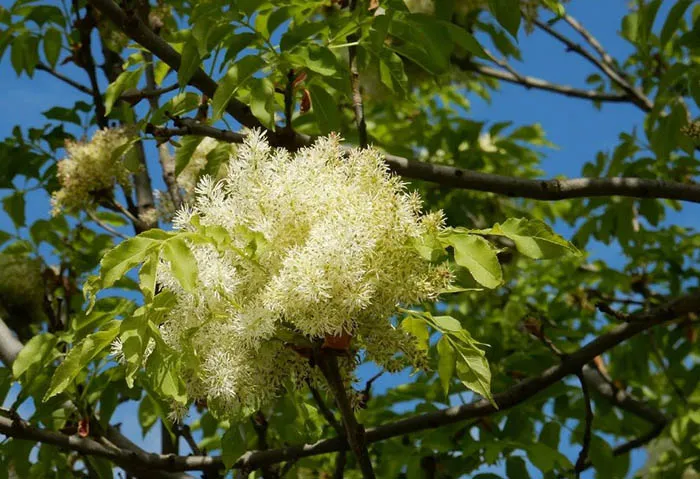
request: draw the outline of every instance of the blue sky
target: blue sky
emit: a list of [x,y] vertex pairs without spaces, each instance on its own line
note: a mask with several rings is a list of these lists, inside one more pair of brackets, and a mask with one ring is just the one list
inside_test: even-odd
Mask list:
[[[494,122],[511,119],[516,125],[539,122],[558,149],[548,150],[543,166],[548,176],[579,176],[584,163],[593,159],[598,151],[610,151],[617,145],[619,133],[641,124],[644,115],[635,106],[623,104],[604,105],[602,110],[597,110],[587,101],[569,98],[535,90],[529,90],[503,83],[499,93],[494,93],[490,104],[472,95],[472,110],[467,113],[474,120]],[[0,116],[0,138],[9,135],[14,125],[25,127],[44,125],[45,119],[40,113],[55,105],[71,106],[78,99],[88,100],[85,96],[42,72],[36,72],[33,81],[23,77],[18,80],[6,54],[0,63],[0,77],[2,84],[0,99],[4,114]],[[536,32],[520,39],[524,63],[513,63],[520,73],[543,78],[553,82],[584,87],[583,79],[595,71],[593,67],[579,56],[565,52],[563,46],[545,35]],[[568,10],[586,26],[601,42],[613,57],[624,58],[631,52],[631,47],[616,34],[628,2],[623,0],[573,0]],[[49,218],[48,198],[42,192],[28,195],[27,220],[29,224],[39,218]],[[118,410],[115,421],[122,422],[124,432],[132,438],[141,438],[141,432],[136,420],[136,409],[134,405],[125,405]],[[681,213],[670,213],[666,221],[685,226],[694,226],[700,216],[700,204],[687,204]],[[615,263],[619,261],[616,247],[594,244],[588,249],[592,254]],[[375,387],[380,391],[406,380],[406,375],[380,378]],[[155,452],[159,449],[158,427],[141,441],[143,446]],[[151,154],[151,169],[155,188],[163,188],[158,168]],[[61,68],[67,74],[87,83],[85,74],[70,65]],[[632,470],[637,469],[644,461],[643,450],[632,453]],[[0,229],[11,230],[13,226],[3,211],[0,215]],[[578,446],[564,446],[563,452],[574,461],[578,452]],[[558,231],[566,236],[571,232],[568,228],[558,225]],[[669,2],[665,2],[659,17],[663,18]],[[7,7],[13,2],[0,0],[0,5]],[[583,477],[592,479],[594,473],[590,470]],[[503,467],[495,467],[492,472],[503,472]],[[187,452],[187,447],[184,443],[180,450]],[[538,472],[533,472],[532,478],[540,477]]]

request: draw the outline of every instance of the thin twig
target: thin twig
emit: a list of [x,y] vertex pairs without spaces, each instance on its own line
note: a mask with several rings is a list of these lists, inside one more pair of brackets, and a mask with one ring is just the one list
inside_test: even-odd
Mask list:
[[284,464],[284,465],[280,470],[278,477],[282,478],[283,477],[291,470],[298,461],[298,459],[292,459],[288,461]]
[[65,83],[78,90],[90,96],[94,96],[94,92],[88,87],[77,82],[42,63],[38,63],[35,69],[46,72]]
[[[155,88],[155,82],[149,85],[148,74],[149,64],[151,65],[150,69],[153,70],[152,63],[147,63],[146,71],[147,73],[147,88],[142,90],[123,92],[118,99],[132,103],[136,103],[143,99],[156,99],[164,94],[177,90],[179,87],[178,83],[161,88]],[[149,57],[152,58],[151,55],[144,51],[144,60],[148,62],[152,62],[152,60],[145,60]]]
[[620,321],[629,321],[631,315],[616,310],[611,307],[607,303],[601,302],[596,303],[596,308],[603,313],[616,319]]
[[587,289],[586,291],[591,297],[598,298],[605,302],[610,303],[617,303],[627,305],[649,306],[649,303],[644,300],[636,300],[628,298],[624,298],[612,296],[600,292],[594,289]]
[[[158,157],[161,167],[162,177],[169,193],[176,209],[181,206],[182,200],[179,187],[177,183],[175,172],[175,160],[169,152],[166,144],[162,144],[158,146]],[[144,51],[143,53],[146,64],[146,85],[149,90],[154,91],[156,86],[155,76],[154,61],[153,56],[150,52]],[[158,96],[147,96],[152,113],[159,108]],[[173,87],[178,87],[176,83]]]
[[[341,425],[337,420],[332,412],[325,403],[318,390],[309,383],[308,386],[312,394],[312,395],[324,417],[340,437],[345,437],[345,432]],[[333,478],[336,479],[343,479],[345,467],[347,460],[347,448],[343,448],[337,453]]]
[[669,384],[680,401],[687,407],[688,406],[688,402],[686,395],[677,383],[671,374],[667,363],[662,355],[654,336],[652,332],[648,332],[647,335],[650,345],[652,353],[653,354]]
[[130,211],[115,199],[111,199],[108,203],[103,204],[103,206],[121,213],[130,220],[134,224],[140,223],[140,220],[133,215]]
[[524,78],[504,59],[500,59],[487,49],[483,48],[484,52],[489,59],[496,64],[502,67],[514,77],[515,77],[518,83],[525,84]]
[[341,415],[347,440],[357,459],[364,479],[374,479],[375,475],[369,454],[367,448],[364,427],[358,423],[346,392],[345,388],[338,365],[336,357],[319,350],[315,355],[316,362],[327,381],[330,389],[334,396]]
[[585,407],[585,425],[584,434],[582,442],[582,447],[577,459],[575,466],[575,474],[577,479],[580,477],[580,473],[585,469],[592,436],[592,423],[594,418],[588,386],[582,370],[577,373],[581,386]]
[[189,425],[185,424],[179,426],[178,431],[179,435],[184,438],[191,450],[195,455],[200,455],[203,453],[198,446],[192,435],[191,430]]
[[630,102],[630,98],[627,94],[610,93],[593,90],[588,90],[580,89],[567,85],[563,85],[549,82],[539,78],[518,74],[517,76],[512,73],[489,67],[473,61],[466,62],[461,60],[455,63],[462,69],[471,71],[485,76],[502,80],[514,84],[520,85],[528,89],[532,88],[555,93],[570,97],[594,101],[617,103],[625,103]]
[[548,24],[537,19],[533,19],[533,23],[538,27],[565,45],[569,51],[573,51],[586,59],[594,65],[623,90],[630,95],[633,102],[644,111],[649,113],[653,108],[653,102],[640,91],[633,86],[612,67],[602,60],[597,58],[587,50],[575,42],[551,27]]
[[335,430],[337,434],[342,436],[344,433],[342,426],[335,417],[332,411],[328,407],[323,400],[318,390],[309,383],[308,382],[308,386],[313,398],[322,414],[331,427]]
[[344,448],[337,452],[333,478],[334,479],[343,479],[345,476],[345,469],[347,462],[347,450],[348,449]]
[[[350,75],[352,98],[355,115],[355,119],[358,132],[358,140],[360,148],[366,148],[368,144],[367,128],[365,120],[363,100],[361,90],[359,72],[357,61],[357,46],[356,42],[359,38],[357,34],[352,34],[347,37],[348,45],[349,63]],[[357,6],[357,0],[350,0],[350,12],[354,11]]]
[[565,14],[563,18],[568,24],[582,36],[601,57],[604,62],[612,68],[617,68],[613,59],[607,52],[600,42],[572,16]]
[[93,221],[105,230],[113,235],[118,237],[122,239],[129,239],[129,237],[121,233],[110,226],[96,216],[94,212],[88,209],[86,212],[89,217]]

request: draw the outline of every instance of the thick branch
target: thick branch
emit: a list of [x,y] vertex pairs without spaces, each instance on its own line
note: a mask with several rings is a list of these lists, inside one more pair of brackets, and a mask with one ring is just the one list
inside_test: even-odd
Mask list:
[[[18,422],[6,417],[0,417],[0,433],[16,438],[48,443],[74,450],[86,454],[92,454],[88,451],[96,451],[96,455],[111,459],[126,471],[132,474],[148,473],[147,477],[152,477],[162,479],[193,479],[190,475],[164,472],[168,467],[161,467],[154,471],[148,464],[158,457],[162,463],[169,461],[171,457],[160,457],[156,455],[147,453],[119,432],[116,428],[109,426],[106,431],[106,439],[117,447],[109,448],[90,438],[81,438],[77,436],[68,436],[57,432],[42,430],[22,422]],[[0,317],[0,358],[7,368],[11,368],[23,345],[14,335]],[[73,448],[74,443],[78,448]]]
[[[493,193],[513,197],[527,198],[548,201],[589,197],[618,196],[638,198],[658,198],[679,200],[700,203],[700,185],[693,183],[683,183],[661,180],[617,177],[607,178],[531,179],[492,174],[448,166],[426,163],[390,154],[385,154],[385,160],[393,172],[406,178],[432,182],[444,186]],[[233,143],[241,143],[246,136],[242,134],[218,129],[198,123],[194,119],[178,118],[179,128],[160,128],[151,126],[147,131],[157,137],[166,138],[171,136],[188,135],[206,136]],[[309,145],[314,141],[312,137],[297,134],[298,143],[295,147]],[[273,144],[277,138],[272,136]]]
[[[157,56],[175,71],[180,70],[181,56],[165,41],[139,19],[135,11],[123,11],[113,0],[89,0],[89,3],[97,8],[128,36]],[[249,107],[233,98],[228,104],[227,111],[242,124],[248,127],[263,127],[251,112]],[[201,69],[197,69],[190,79],[189,84],[195,87],[212,98],[217,87],[217,83]]]
[[[418,415],[367,430],[365,437],[367,443],[379,442],[391,438],[486,416],[512,408],[545,390],[565,377],[582,369],[587,370],[586,364],[624,341],[650,328],[671,320],[700,310],[700,292],[695,292],[654,309],[633,314],[635,320],[618,326],[592,341],[577,351],[568,355],[566,360],[545,370],[539,375],[523,381],[501,393],[494,395],[498,410],[488,401],[483,399],[464,405]],[[347,446],[347,441],[340,437],[336,437],[311,444],[292,446],[264,451],[248,451],[233,466],[250,470],[285,461],[338,451]],[[106,457],[131,458],[132,463],[151,468],[173,471],[223,469],[222,458],[210,456],[164,456],[144,453],[95,449]],[[664,425],[667,419],[660,413],[642,404],[635,403],[632,397],[623,391],[614,391],[608,384],[609,390],[617,405],[631,411],[637,411],[643,417],[657,417]],[[31,428],[32,439],[62,446],[68,446],[67,437],[56,433],[45,435]],[[11,431],[12,423],[8,418],[4,423],[0,421],[0,431]],[[93,445],[81,443],[81,448]],[[605,388],[605,384],[601,383],[599,391]],[[86,450],[75,449],[82,453]]]
[[[386,155],[387,164],[398,174],[405,177],[438,183],[445,186],[491,192],[504,195],[552,201],[570,198],[604,196],[624,196],[642,198],[661,198],[700,202],[700,185],[634,178],[584,178],[564,180],[531,180],[483,173],[446,166],[428,164],[392,155]],[[134,40],[157,55],[176,71],[180,65],[180,55],[145,25],[132,13],[126,13],[111,0],[89,0]],[[261,127],[247,106],[233,99],[226,108],[238,121],[249,127]],[[626,82],[619,75],[579,46],[543,23],[541,27],[586,56],[597,65],[610,71],[616,82]],[[218,84],[199,68],[189,83],[212,97]],[[274,144],[292,149],[312,143],[314,138],[298,134],[289,140],[270,134],[270,140]],[[647,98],[642,107],[647,111],[652,107]],[[637,95],[641,94],[633,89],[627,93]]]

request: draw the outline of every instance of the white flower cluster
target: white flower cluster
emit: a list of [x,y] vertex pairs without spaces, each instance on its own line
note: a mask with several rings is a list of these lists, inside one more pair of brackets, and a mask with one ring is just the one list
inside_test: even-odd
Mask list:
[[[176,183],[183,202],[188,203],[193,199],[197,183],[208,163],[208,155],[215,149],[224,145],[231,155],[235,153],[235,145],[221,142],[209,137],[205,137],[199,144],[192,155],[189,162],[176,178]],[[177,209],[176,203],[169,192],[160,190],[155,192],[158,203],[157,208],[159,216],[166,221],[171,221]],[[169,155],[167,144],[163,144],[159,147],[166,150],[159,153]],[[218,168],[223,171],[226,168]]]
[[[416,239],[443,226],[442,213],[422,215],[419,196],[407,193],[399,178],[390,175],[380,153],[372,149],[344,151],[335,136],[318,140],[315,145],[291,155],[284,150],[273,150],[260,133],[253,131],[230,159],[226,176],[218,182],[205,177],[198,184],[193,204],[180,210],[174,221],[175,229],[202,232],[215,227],[231,236],[226,248],[205,244],[191,245],[197,263],[199,283],[196,293],[184,291],[165,262],[161,263],[156,277],[163,288],[176,293],[177,303],[161,327],[164,340],[177,351],[191,351],[196,361],[187,361],[186,380],[190,397],[206,399],[210,407],[227,414],[253,411],[275,396],[290,379],[298,381],[311,378],[315,374],[294,338],[317,344],[330,337],[350,336],[352,350],[364,349],[369,357],[393,371],[408,364],[423,366],[425,358],[415,347],[413,338],[391,324],[398,304],[411,304],[435,298],[451,282],[452,276],[446,265],[436,267],[420,256],[413,245]],[[355,361],[349,358],[341,363],[347,376]]]
[[67,142],[65,146],[67,157],[57,163],[57,175],[61,188],[52,195],[53,214],[56,215],[65,210],[74,211],[88,207],[94,202],[96,195],[105,194],[110,196],[115,185],[119,184],[126,188],[130,188],[129,177],[129,171],[124,163],[123,158],[114,158],[114,152],[124,146],[134,137],[127,129],[121,128],[107,128],[97,131],[89,142]]

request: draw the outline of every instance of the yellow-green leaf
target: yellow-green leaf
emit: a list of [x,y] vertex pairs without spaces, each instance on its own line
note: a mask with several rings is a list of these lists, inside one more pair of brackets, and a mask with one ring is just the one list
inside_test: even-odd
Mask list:
[[498,286],[502,283],[502,271],[494,247],[487,241],[481,237],[465,233],[453,232],[448,238],[448,242],[453,246],[454,250],[455,261],[458,265],[468,269],[476,281],[486,287],[490,288],[494,288]]

